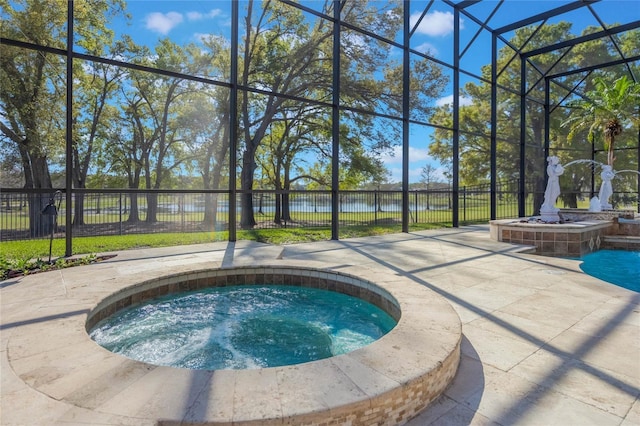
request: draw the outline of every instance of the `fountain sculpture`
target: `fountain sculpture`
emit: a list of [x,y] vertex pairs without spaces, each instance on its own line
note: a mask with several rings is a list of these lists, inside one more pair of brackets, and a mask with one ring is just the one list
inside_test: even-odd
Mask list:
[[559,222],[560,218],[558,213],[559,209],[555,205],[560,192],[559,176],[563,174],[564,168],[559,162],[558,156],[549,156],[547,159],[548,164],[547,168],[548,180],[544,196],[544,201],[540,209],[541,216],[541,220],[545,222]]
[[613,208],[611,204],[609,203],[609,199],[613,192],[612,187],[611,180],[615,177],[616,173],[613,171],[612,166],[608,165],[603,165],[601,175],[602,181],[598,196],[600,202],[601,210],[609,210]]
[[613,192],[611,181],[620,173],[627,172],[638,173],[637,171],[631,170],[614,171],[611,165],[601,163],[591,160],[575,160],[570,162],[563,166],[559,163],[558,157],[550,155],[547,159],[548,164],[547,169],[548,180],[544,197],[544,201],[540,209],[541,221],[548,223],[555,223],[560,222],[559,209],[555,207],[557,199],[560,194],[559,176],[563,174],[566,167],[578,163],[588,163],[594,167],[602,167],[600,175],[602,182],[597,196],[594,196],[590,201],[589,212],[599,212],[614,209],[609,200]]
[[[540,216],[532,218],[498,219],[490,221],[490,229],[491,239],[534,248],[536,254],[567,257],[579,257],[605,247],[637,250],[640,246],[640,220],[636,220],[634,211],[628,209],[614,210],[609,200],[612,195],[612,180],[620,173],[627,172],[640,174],[640,172],[633,170],[625,170],[615,171],[611,165],[606,165],[592,160],[582,159],[572,161],[564,165],[560,164],[558,157],[548,156],[546,170],[548,179],[544,195],[544,201],[540,208]],[[597,167],[601,168],[601,181],[598,195],[591,197],[589,210],[573,208],[569,209],[560,209],[555,206],[561,192],[559,178],[568,166],[577,163],[588,163],[594,172]]]

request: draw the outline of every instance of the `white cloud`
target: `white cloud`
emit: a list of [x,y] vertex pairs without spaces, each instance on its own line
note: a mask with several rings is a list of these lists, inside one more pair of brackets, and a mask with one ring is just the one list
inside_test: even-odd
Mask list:
[[[434,169],[431,176],[431,182],[437,182],[444,183],[449,182],[449,179],[446,177],[447,169],[438,163],[431,164]],[[414,175],[410,175],[416,177],[415,181],[418,182],[423,179],[422,173],[424,165],[416,170],[418,172]]]
[[208,18],[213,18],[221,15],[222,14],[222,10],[220,9],[213,9],[205,16]]
[[[454,15],[450,12],[446,12],[434,11],[425,15],[419,25],[416,31],[417,33],[432,36],[444,36],[453,32],[454,22]],[[414,13],[410,18],[412,28],[415,25],[421,14],[419,13]],[[461,18],[460,23],[460,29],[463,29],[463,21]]]
[[200,42],[205,42],[212,38],[213,36],[212,34],[206,33],[194,33],[194,39],[195,39]]
[[191,12],[187,12],[186,14],[187,20],[191,21],[195,21],[200,20],[204,18],[204,16],[202,13],[193,11]]
[[[409,183],[415,183],[420,182],[422,178],[422,172],[425,165],[429,164],[434,168],[432,177],[434,181],[443,182],[447,182],[447,179],[445,178],[446,168],[429,156],[428,148],[421,148],[409,147]],[[388,182],[402,182],[402,147],[394,147],[392,156],[388,154],[382,156],[383,161],[387,167],[389,173]]]
[[440,107],[443,106],[448,105],[452,105],[453,103],[453,95],[449,95],[436,100],[436,106]]
[[435,46],[430,43],[426,42],[415,47],[415,50],[422,53],[429,55],[433,57],[437,57],[439,53]]
[[186,13],[187,19],[190,21],[197,21],[199,20],[213,18],[221,15],[223,10],[219,9],[212,9],[212,10],[205,14],[198,12],[194,11]]
[[[447,105],[452,106],[453,104],[453,95],[449,95],[441,98],[436,101],[436,106],[443,106]],[[468,106],[473,104],[472,99],[467,97],[461,96],[459,99],[459,106]]]
[[402,180],[402,169],[398,167],[396,168],[389,168],[389,174],[387,178],[389,183],[390,182],[394,183],[397,182],[401,182]]
[[[409,183],[416,183],[422,181],[422,173],[424,165],[409,167]],[[442,167],[438,167],[435,165],[436,167],[433,173],[432,178],[433,178],[432,182],[447,182],[448,180],[445,176],[446,169]],[[402,181],[402,169],[399,167],[389,168],[390,174],[387,181],[394,183]]]
[[[402,146],[394,146],[392,153],[384,154],[380,157],[385,164],[402,164]],[[409,158],[410,162],[421,161],[425,160],[429,157],[428,153],[428,149],[422,149],[413,147],[409,147]]]
[[428,149],[424,149],[409,147],[409,158],[411,162],[420,161],[425,160],[429,158],[429,154]]
[[146,21],[146,28],[164,35],[168,34],[174,27],[183,22],[183,15],[177,12],[169,12],[165,14],[158,12],[154,12],[147,15],[145,19]]

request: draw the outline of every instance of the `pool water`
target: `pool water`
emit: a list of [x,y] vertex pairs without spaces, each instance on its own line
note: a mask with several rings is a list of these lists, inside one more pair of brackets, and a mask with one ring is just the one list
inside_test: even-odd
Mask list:
[[97,324],[90,332],[91,337],[100,345],[113,352],[147,363],[193,369],[242,369],[271,367],[301,363],[325,358],[349,352],[371,343],[390,331],[397,324],[392,317],[374,305],[360,299],[335,292],[303,287],[268,285],[240,285],[173,294],[154,299],[118,312]]
[[608,250],[597,250],[580,258],[582,262],[580,266],[583,272],[607,282],[638,292],[640,292],[640,251]]

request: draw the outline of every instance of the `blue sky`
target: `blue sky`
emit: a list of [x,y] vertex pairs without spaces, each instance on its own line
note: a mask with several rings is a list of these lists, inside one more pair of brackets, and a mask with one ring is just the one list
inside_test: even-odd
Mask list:
[[[227,1],[138,1],[128,1],[128,10],[132,17],[130,27],[124,30],[132,36],[137,43],[153,46],[159,38],[168,37],[178,43],[196,42],[202,37],[210,33],[228,35],[230,30],[230,11]],[[417,50],[428,52],[435,56],[441,55],[441,52],[450,52],[452,43],[453,15],[450,11],[440,10],[429,14],[423,19],[417,37],[422,40],[413,47]],[[420,140],[419,146],[410,147],[410,178],[411,182],[419,182],[422,167],[428,162],[438,169],[437,176],[443,180],[441,166],[430,158],[427,150],[428,134],[421,134],[416,137]],[[401,181],[402,168],[401,161],[401,148],[397,147],[392,155],[385,155],[383,159],[391,173],[390,182]],[[452,103],[452,94],[444,97],[439,103]],[[413,17],[413,22],[417,20],[419,14]],[[451,60],[447,56],[442,60]]]
[[[134,0],[127,2],[128,10],[132,17],[129,29],[117,24],[115,30],[127,32],[138,43],[153,46],[159,38],[169,37],[178,44],[194,42],[209,34],[229,36],[230,28],[230,6],[227,0],[203,0],[169,1]],[[444,3],[436,2],[421,22],[411,42],[411,47],[416,50],[426,52],[443,61],[451,63],[453,48],[453,11]],[[495,28],[567,3],[563,0],[507,0],[492,18],[489,24]],[[437,176],[443,180],[441,166],[428,156],[429,134],[424,133],[417,135],[411,135],[412,145],[410,149],[410,182],[419,182],[422,166],[429,164],[438,169]],[[469,50],[461,59],[461,66],[476,74],[480,74],[480,67],[490,62],[490,45],[486,34],[476,39]],[[632,0],[605,0],[592,6],[606,23],[614,22],[620,10],[640,16],[640,7]],[[561,17],[574,23],[574,32],[579,33],[584,26],[597,24],[596,19],[584,7],[582,11]],[[383,158],[391,173],[390,182],[401,181],[401,148],[397,148],[394,156],[387,156]],[[461,23],[461,44],[463,49],[477,32],[478,25],[466,18]],[[498,3],[486,0],[469,8],[481,20],[486,19]],[[425,0],[412,0],[411,23],[415,23],[429,2]],[[451,92],[435,102],[439,105],[452,102],[453,97]],[[321,7],[324,1],[307,0],[300,2],[311,7]],[[461,105],[467,104],[467,99],[461,99]],[[245,2],[240,3],[241,12]],[[618,7],[611,7],[613,2]],[[625,17],[625,21],[633,20]]]

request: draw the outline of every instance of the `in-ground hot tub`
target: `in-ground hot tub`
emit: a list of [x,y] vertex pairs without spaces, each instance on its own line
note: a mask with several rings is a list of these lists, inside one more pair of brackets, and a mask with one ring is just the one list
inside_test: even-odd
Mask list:
[[304,364],[249,370],[194,372],[188,374],[202,374],[207,395],[233,394],[233,401],[218,401],[206,416],[187,415],[185,421],[216,423],[259,421],[263,424],[278,424],[284,421],[294,424],[317,424],[329,422],[361,424],[402,424],[421,411],[442,392],[453,378],[458,366],[461,334],[459,319],[448,303],[430,291],[406,279],[396,277],[394,281],[381,284],[336,272],[308,268],[275,267],[250,267],[196,271],[157,278],[128,287],[106,298],[89,314],[86,326],[89,330],[98,322],[121,309],[161,295],[203,288],[244,284],[280,284],[329,290],[360,298],[382,309],[398,321],[396,327],[380,339],[362,348],[346,354]]
[[[287,261],[278,266],[266,265],[225,269],[200,269],[151,278],[140,274],[123,278],[116,291],[93,305],[81,332],[74,324],[62,331],[84,348],[78,367],[67,368],[56,383],[76,381],[73,392],[65,393],[59,385],[54,390],[36,381],[32,387],[61,401],[118,418],[125,416],[163,424],[253,424],[270,425],[293,424],[317,425],[322,424],[402,424],[416,415],[443,392],[456,373],[460,357],[461,323],[455,311],[441,296],[405,277],[389,272],[355,267],[349,274],[309,267],[308,263]],[[121,309],[163,294],[217,286],[237,285],[241,283],[280,284],[326,289],[358,297],[376,305],[398,320],[397,325],[379,340],[352,352],[316,361],[277,367],[237,370],[196,370],[152,365],[113,354],[91,340],[86,331],[99,321]],[[34,372],[40,370],[32,358],[30,365]],[[91,355],[86,355],[86,345],[91,345]],[[52,360],[43,358],[43,369]],[[78,379],[85,385],[78,386]]]
[[216,286],[160,296],[119,311],[97,324],[90,332],[91,338],[110,351],[147,363],[183,368],[210,370],[263,368],[297,364],[314,361],[350,352],[372,343],[394,328],[397,321],[383,310],[360,298],[333,291],[297,285],[265,284],[260,285],[248,282],[240,285]]

